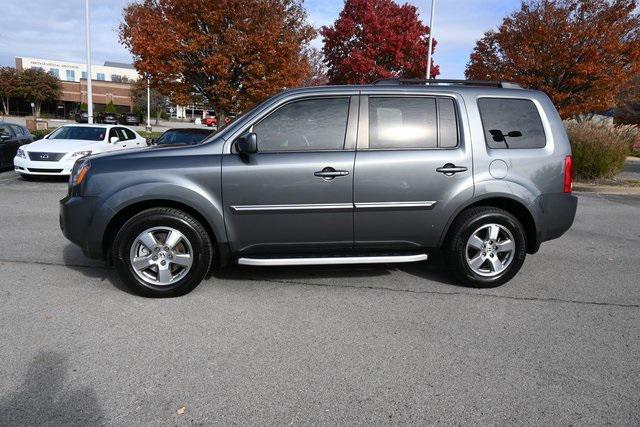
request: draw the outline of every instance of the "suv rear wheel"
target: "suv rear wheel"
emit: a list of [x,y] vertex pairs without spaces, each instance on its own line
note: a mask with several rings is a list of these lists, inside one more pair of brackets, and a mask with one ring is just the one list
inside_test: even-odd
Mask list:
[[478,287],[491,287],[500,285],[510,280],[520,269],[526,256],[526,240],[524,228],[517,218],[505,210],[491,207],[475,207],[464,212],[456,220],[452,226],[452,230],[445,248],[448,263],[454,276],[462,283],[474,285]]
[[163,297],[184,295],[196,287],[205,277],[211,264],[213,251],[211,239],[201,223],[191,216],[179,210],[171,208],[153,208],[136,214],[122,226],[114,241],[112,254],[115,266],[121,279],[133,290],[146,296]]

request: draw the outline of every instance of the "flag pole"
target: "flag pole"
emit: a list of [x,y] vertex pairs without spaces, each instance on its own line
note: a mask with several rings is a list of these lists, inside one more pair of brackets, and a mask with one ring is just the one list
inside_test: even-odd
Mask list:
[[92,86],[91,61],[91,54],[90,31],[90,13],[89,0],[85,0],[85,13],[86,35],[86,39],[87,61],[86,65],[87,71],[87,93],[88,123],[93,123],[93,109]]

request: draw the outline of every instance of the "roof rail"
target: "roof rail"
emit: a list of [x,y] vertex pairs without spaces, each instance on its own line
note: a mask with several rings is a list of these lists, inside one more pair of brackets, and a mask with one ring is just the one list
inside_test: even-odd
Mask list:
[[504,88],[520,89],[522,88],[519,84],[511,82],[501,81],[475,80],[436,79],[399,78],[394,79],[381,79],[374,82],[373,85],[433,85],[437,84],[458,85],[481,86],[486,86]]

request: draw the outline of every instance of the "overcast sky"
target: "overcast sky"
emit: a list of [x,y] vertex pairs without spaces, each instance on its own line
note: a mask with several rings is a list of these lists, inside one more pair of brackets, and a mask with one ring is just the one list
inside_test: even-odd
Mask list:
[[[84,0],[2,0],[2,24],[0,28],[0,65],[15,65],[15,56],[27,56],[58,60],[81,61],[85,60],[84,19]],[[434,37],[439,43],[433,60],[441,67],[441,78],[463,78],[465,66],[475,42],[485,31],[497,27],[503,18],[519,6],[521,0],[437,0]],[[131,0],[92,0],[92,51],[94,63],[102,63],[106,60],[131,63],[131,55],[118,41],[117,30],[122,14],[122,8]],[[306,0],[304,4],[308,11],[310,22],[317,27],[331,24],[337,17],[343,5],[343,0]],[[428,24],[431,0],[410,0],[419,8],[422,20]],[[321,40],[315,40],[314,45],[321,47]]]

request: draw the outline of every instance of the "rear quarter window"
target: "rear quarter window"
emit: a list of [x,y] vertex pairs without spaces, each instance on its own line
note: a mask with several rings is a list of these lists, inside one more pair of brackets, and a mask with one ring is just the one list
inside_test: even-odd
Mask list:
[[537,108],[533,101],[526,99],[498,98],[480,98],[478,102],[486,143],[489,148],[496,149],[520,149],[543,148],[546,144],[546,138],[543,125]]

